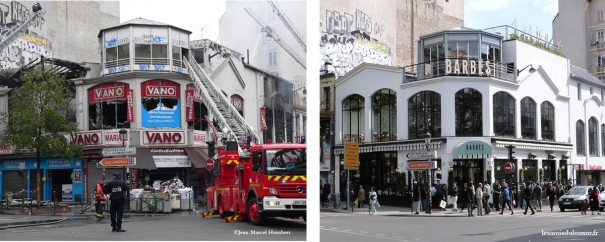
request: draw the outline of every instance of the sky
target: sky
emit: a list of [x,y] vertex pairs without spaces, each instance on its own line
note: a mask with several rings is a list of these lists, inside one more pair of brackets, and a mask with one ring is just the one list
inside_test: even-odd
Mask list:
[[536,29],[541,33],[542,39],[546,39],[547,34],[549,41],[552,37],[552,22],[558,11],[558,0],[464,0],[464,17],[465,27],[482,29],[504,25],[508,25],[513,26],[515,22],[516,28],[528,32],[531,27],[531,35],[537,36]]
[[143,1],[127,0],[120,0],[120,23],[125,22],[140,17],[160,22],[187,30],[192,32],[189,40],[195,40],[202,39],[202,28],[203,30],[203,38],[216,41],[218,37],[219,21],[225,10],[225,0],[147,0]]

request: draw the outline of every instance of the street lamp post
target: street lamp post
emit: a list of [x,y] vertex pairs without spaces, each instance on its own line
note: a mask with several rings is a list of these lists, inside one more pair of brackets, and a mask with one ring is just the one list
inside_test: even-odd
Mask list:
[[[129,195],[130,185],[129,170],[129,166],[126,166],[125,168],[126,172],[126,176],[124,176],[124,177],[129,189],[127,191],[127,206],[128,210],[126,211],[130,211],[130,199]],[[122,146],[125,147],[126,147],[126,142],[125,142],[127,138],[128,132],[126,129],[120,129],[119,131],[119,135],[120,139],[122,142]],[[128,160],[128,156],[126,156],[127,158]]]
[[[429,190],[427,196],[428,202],[427,207],[426,214],[431,214],[432,212],[432,199],[430,189],[431,184],[431,180],[432,164],[431,166],[428,170],[427,168],[427,174],[428,186]],[[425,143],[427,152],[430,151],[430,146],[431,136],[430,132],[427,131],[427,132],[424,137],[425,139]],[[431,162],[431,158],[429,158],[428,161]]]

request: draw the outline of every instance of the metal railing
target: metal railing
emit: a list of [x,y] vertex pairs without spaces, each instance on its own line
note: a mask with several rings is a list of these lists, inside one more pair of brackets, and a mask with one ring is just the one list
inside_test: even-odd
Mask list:
[[483,31],[499,35],[503,37],[503,40],[518,39],[522,38],[522,40],[535,42],[540,44],[546,48],[550,48],[555,50],[559,50],[559,46],[558,46],[550,41],[545,40],[538,36],[535,36],[530,33],[520,30],[511,26],[505,25],[501,25],[503,26],[498,26],[490,28],[484,29]]
[[[516,83],[515,67],[506,65],[502,63],[492,62],[487,63],[486,61],[477,59],[464,59],[450,58],[448,59],[442,59],[403,67],[406,74],[403,77],[403,83],[407,83],[445,76],[457,76],[480,77],[491,77],[514,83]],[[458,60],[458,64],[454,63]]]

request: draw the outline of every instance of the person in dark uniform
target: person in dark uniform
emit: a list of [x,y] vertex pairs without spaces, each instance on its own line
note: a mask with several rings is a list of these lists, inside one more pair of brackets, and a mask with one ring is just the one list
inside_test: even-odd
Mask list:
[[110,207],[111,220],[112,232],[125,232],[127,231],[122,229],[122,220],[124,205],[125,195],[129,189],[127,185],[124,181],[120,180],[120,175],[117,171],[113,175],[114,179],[106,184],[103,188],[103,192],[106,194],[110,194],[109,198],[111,202]]

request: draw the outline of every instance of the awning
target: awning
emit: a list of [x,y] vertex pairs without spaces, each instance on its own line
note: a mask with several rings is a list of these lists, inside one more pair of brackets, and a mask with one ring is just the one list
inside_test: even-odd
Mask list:
[[191,161],[194,168],[198,168],[198,169],[202,168],[206,168],[205,164],[207,159],[211,159],[209,155],[204,151],[200,148],[192,147],[185,147],[184,149]]
[[137,147],[135,156],[136,158],[136,165],[131,168],[144,169],[156,169],[156,167],[155,162],[151,153],[150,149],[146,148],[141,148]]
[[509,145],[514,145],[516,149],[538,150],[546,150],[557,151],[568,152],[573,151],[573,145],[571,144],[556,144],[534,143],[530,143],[510,141],[504,141],[496,140],[495,142],[495,146],[499,148],[504,148]]
[[[425,142],[415,142],[411,143],[383,143],[363,144],[359,146],[359,153],[383,152],[390,151],[398,151],[403,150],[401,151],[412,150],[424,150],[427,148]],[[444,141],[440,140],[438,141],[434,141],[429,144],[429,149],[439,149],[444,142]],[[334,147],[334,155],[340,155],[344,154],[344,147]]]

